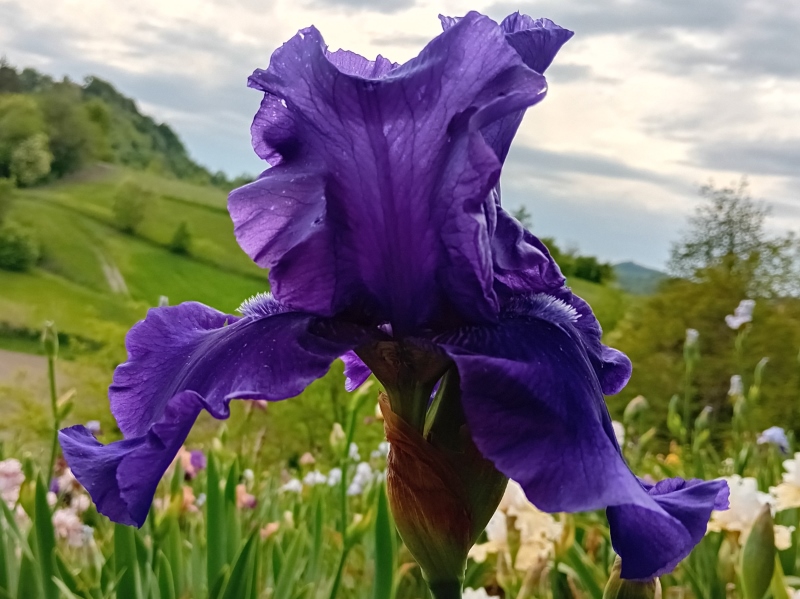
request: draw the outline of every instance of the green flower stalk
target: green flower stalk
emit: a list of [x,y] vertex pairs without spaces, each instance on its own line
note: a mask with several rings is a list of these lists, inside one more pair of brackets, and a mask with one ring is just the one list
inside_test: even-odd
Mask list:
[[621,569],[621,558],[617,556],[611,570],[610,577],[603,594],[603,599],[662,599],[662,588],[659,578],[648,580],[630,580],[622,579],[620,575]]

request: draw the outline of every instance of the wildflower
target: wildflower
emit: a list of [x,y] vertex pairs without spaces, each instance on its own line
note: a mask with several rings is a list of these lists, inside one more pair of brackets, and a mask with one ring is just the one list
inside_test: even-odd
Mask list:
[[322,484],[326,484],[329,478],[317,470],[306,473],[303,479],[303,484],[307,486],[313,486]]
[[309,466],[315,464],[316,460],[310,452],[305,452],[300,458],[298,463],[302,466]]
[[330,445],[333,450],[338,453],[343,447],[346,440],[346,435],[341,425],[338,422],[333,424],[329,439]]
[[91,420],[86,423],[86,429],[94,435],[97,436],[102,434],[101,423],[97,420]]
[[207,497],[206,493],[200,493],[197,497],[195,501],[195,505],[199,508],[202,507],[205,503],[207,499]]
[[763,431],[758,437],[757,442],[760,445],[768,444],[776,447],[784,454],[789,454],[789,441],[783,428],[777,426],[773,426]]
[[190,453],[190,461],[191,465],[196,473],[206,468],[207,466],[207,459],[204,453],[200,450],[192,450]]
[[685,346],[692,346],[696,345],[699,339],[699,332],[695,329],[691,328],[687,328],[685,334]]
[[253,470],[249,468],[246,468],[242,473],[242,478],[245,482],[247,485],[251,485],[254,481],[255,476]]
[[178,457],[181,463],[181,467],[187,479],[191,479],[195,478],[198,472],[206,467],[207,461],[205,456],[202,451],[196,450],[189,451],[184,448],[186,447],[181,447],[178,452]]
[[356,443],[350,443],[348,450],[348,458],[353,461],[358,462],[362,459],[360,458],[359,449]]
[[236,485],[236,504],[239,509],[251,509],[255,508],[257,504],[257,500],[255,496],[247,492],[246,486],[241,483]]
[[489,595],[484,587],[477,589],[467,588],[463,590],[462,595],[462,599],[499,599],[499,597],[494,595]]
[[742,379],[740,375],[733,375],[730,380],[730,384],[728,394],[731,397],[738,397],[742,396],[744,392]]
[[[192,488],[185,484],[182,489],[182,495],[181,512],[195,513],[199,512],[197,501]],[[238,488],[237,490],[237,505],[238,503]]]
[[279,488],[279,492],[285,492],[298,493],[302,492],[302,483],[298,478],[293,478],[287,482]]
[[[613,547],[622,555],[622,575],[635,578],[656,576],[673,568],[701,538],[712,508],[724,506],[724,483],[675,480],[649,487],[635,477],[620,454],[603,395],[617,393],[631,376],[628,358],[601,343],[601,329],[588,304],[573,294],[545,246],[501,207],[498,177],[525,110],[543,99],[548,88],[543,73],[572,33],[546,19],[534,20],[517,12],[499,24],[473,11],[461,19],[442,18],[444,32],[402,66],[379,56],[373,62],[348,51],[330,52],[316,28],[306,28],[274,52],[267,70],[256,70],[248,82],[265,94],[251,130],[256,153],[271,165],[256,181],[230,193],[229,206],[238,243],[258,265],[268,269],[273,295],[261,294],[243,303],[236,317],[193,302],[154,309],[127,334],[128,361],[117,368],[109,391],[111,408],[125,439],[104,446],[80,425],[60,432],[63,453],[106,515],[118,522],[142,526],[159,481],[203,409],[218,419],[228,418],[230,401],[293,398],[343,356],[350,389],[372,372],[387,392],[382,408],[390,443],[387,483],[391,507],[400,531],[429,579],[462,577],[467,551],[491,516],[507,476],[520,482],[530,500],[545,512],[608,509]],[[458,445],[459,467],[450,460],[447,444]],[[434,434],[423,436],[429,406]]]
[[57,538],[64,539],[71,547],[81,547],[89,543],[93,535],[93,528],[85,526],[79,516],[72,510],[65,508],[61,508],[56,510],[53,514],[52,521]]
[[327,479],[327,485],[332,487],[337,485],[341,482],[342,474],[342,470],[339,468],[332,468],[329,472]]
[[260,536],[262,540],[266,540],[273,535],[279,530],[280,526],[280,522],[270,522],[260,529]]
[[365,462],[362,462],[357,465],[354,477],[347,490],[347,495],[358,495],[362,494],[364,490],[374,479],[374,474],[369,464]]
[[725,321],[729,328],[736,330],[740,329],[743,325],[752,321],[752,316],[755,305],[755,300],[746,299],[741,301],[734,311],[734,315],[725,315]]
[[5,460],[0,461],[0,497],[12,509],[18,500],[21,487],[25,479],[21,464],[18,459],[10,458]]

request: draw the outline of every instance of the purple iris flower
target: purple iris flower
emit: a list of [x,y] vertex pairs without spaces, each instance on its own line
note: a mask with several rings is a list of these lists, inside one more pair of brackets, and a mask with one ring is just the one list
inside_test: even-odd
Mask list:
[[142,526],[157,485],[202,410],[226,419],[231,399],[282,400],[296,395],[343,356],[350,390],[374,372],[389,393],[418,401],[407,414],[423,413],[435,385],[445,372],[456,368],[464,413],[476,446],[501,472],[519,482],[534,505],[551,512],[608,509],[614,547],[622,557],[624,578],[650,578],[672,569],[703,536],[711,511],[727,506],[725,482],[669,480],[650,487],[637,480],[622,458],[602,395],[619,392],[631,374],[628,357],[601,344],[601,329],[588,304],[571,293],[545,246],[501,207],[498,183],[502,164],[525,109],[545,98],[545,69],[572,33],[547,20],[513,14],[499,24],[475,12],[459,19],[441,18],[445,31],[403,66],[379,56],[374,62],[345,50],[330,52],[316,28],[304,29],[274,52],[268,69],[255,71],[248,83],[265,94],[252,127],[254,149],[270,166],[256,181],[230,193],[229,206],[238,242],[256,263],[268,270],[273,295],[260,295],[242,304],[240,316],[228,315],[197,303],[152,309],[127,335],[128,361],[117,368],[110,390],[111,409],[126,439],[103,446],[82,426],[65,429],[60,436],[66,459],[103,514],[118,522]]
[[190,455],[190,462],[195,471],[199,471],[205,469],[207,466],[207,459],[204,453],[200,450],[191,450]]

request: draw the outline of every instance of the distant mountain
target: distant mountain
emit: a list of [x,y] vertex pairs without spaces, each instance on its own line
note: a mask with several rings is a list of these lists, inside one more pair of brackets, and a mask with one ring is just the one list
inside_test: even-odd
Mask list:
[[657,270],[642,266],[632,261],[628,261],[614,265],[613,269],[618,286],[626,292],[637,295],[645,295],[653,293],[657,290],[658,286],[664,279],[668,278],[667,274]]

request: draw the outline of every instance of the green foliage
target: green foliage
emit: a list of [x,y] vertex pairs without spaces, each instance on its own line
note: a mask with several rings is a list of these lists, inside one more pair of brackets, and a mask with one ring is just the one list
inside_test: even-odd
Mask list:
[[21,272],[31,269],[39,258],[39,247],[37,242],[29,232],[12,223],[5,223],[0,228],[0,269]]
[[12,152],[9,169],[11,175],[21,187],[25,187],[33,185],[45,177],[50,171],[53,156],[50,152],[47,135],[43,133],[37,133],[17,145]]
[[655,293],[663,281],[668,278],[666,274],[660,271],[642,266],[633,262],[628,261],[614,265],[614,278],[617,285],[622,289],[629,293],[639,295],[649,295]]
[[87,77],[82,86],[67,79],[57,82],[29,67],[19,72],[4,60],[0,64],[0,177],[8,175],[11,153],[18,144],[40,132],[48,136],[52,157],[52,173],[55,178],[77,171],[97,159],[204,184],[211,184],[225,190],[248,183],[252,178],[243,176],[231,180],[222,172],[212,173],[192,160],[176,133],[168,126],[140,113],[134,101],[122,95],[109,83],[96,77]]
[[154,201],[154,194],[131,181],[124,181],[114,194],[113,213],[113,221],[116,227],[123,232],[131,234],[135,233],[145,218],[148,210]]
[[797,293],[800,282],[800,273],[797,269],[797,241],[792,235],[774,236],[767,232],[765,222],[770,211],[766,205],[753,199],[749,193],[747,181],[743,179],[737,184],[718,188],[711,184],[701,187],[700,194],[704,201],[689,220],[688,226],[681,239],[672,246],[669,267],[672,275],[691,280],[700,280],[706,271],[723,268],[729,271],[731,276],[743,280],[751,297],[765,297]]
[[10,211],[12,205],[14,188],[14,183],[11,179],[0,178],[0,227],[5,221],[6,217]]
[[614,279],[614,270],[612,264],[600,262],[595,256],[580,255],[576,249],[563,250],[552,238],[541,238],[545,244],[564,275],[568,278],[573,277],[596,283],[608,283]]
[[191,249],[192,236],[188,225],[186,221],[181,221],[176,230],[168,246],[171,252],[178,254],[189,254]]
[[[689,398],[691,418],[695,418],[706,405],[712,407],[711,438],[716,442],[730,431],[729,424],[734,407],[728,395],[728,382],[733,374],[741,374],[746,385],[753,380],[752,371],[762,358],[769,359],[766,368],[770,375],[759,389],[760,400],[750,408],[749,418],[754,425],[763,429],[779,423],[790,428],[800,428],[800,413],[796,407],[800,374],[796,358],[800,342],[800,300],[777,292],[792,288],[793,268],[783,248],[784,241],[770,238],[764,228],[765,209],[750,199],[745,186],[718,190],[707,186],[701,191],[709,200],[689,222],[689,228],[682,241],[673,248],[673,269],[694,269],[688,278],[671,280],[662,284],[657,293],[635,305],[607,341],[628,354],[634,365],[632,380],[619,396],[611,400],[612,410],[617,411],[634,396],[643,394],[654,408],[651,425],[667,413],[670,383],[683,377],[685,331],[690,328],[699,331],[699,350],[702,364],[690,384],[686,382],[682,393]],[[746,325],[738,332],[727,327],[725,316],[732,313],[741,299],[758,297],[753,326]],[[774,251],[784,257],[765,266],[763,253]],[[731,350],[734,338],[738,340],[736,352]]]
[[82,101],[81,90],[72,83],[66,81],[54,85],[50,90],[37,96],[46,124],[46,131],[50,140],[50,148],[53,158],[51,168],[54,174],[59,177],[76,171],[90,162],[95,154],[94,142],[97,134]]
[[0,94],[0,176],[7,178],[10,174],[10,167],[13,152],[18,145],[38,134],[45,132],[45,122],[41,109],[34,98],[18,94]]
[[19,93],[21,90],[21,86],[17,72],[7,61],[4,57],[0,57],[0,93]]

